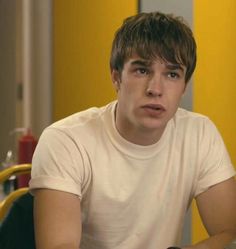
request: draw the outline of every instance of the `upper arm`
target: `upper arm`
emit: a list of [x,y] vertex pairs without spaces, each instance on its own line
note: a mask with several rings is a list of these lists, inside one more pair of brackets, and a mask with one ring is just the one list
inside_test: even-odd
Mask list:
[[37,249],[72,248],[79,248],[80,241],[81,235],[81,219],[80,202],[79,197],[73,194],[60,191],[44,189],[40,189],[34,191],[34,213],[35,235]]
[[209,234],[212,235],[222,232],[226,230],[232,229],[236,230],[236,183],[234,178],[229,178],[231,179],[226,180],[211,187],[206,191],[200,194],[196,198],[196,200],[200,215],[205,226]]

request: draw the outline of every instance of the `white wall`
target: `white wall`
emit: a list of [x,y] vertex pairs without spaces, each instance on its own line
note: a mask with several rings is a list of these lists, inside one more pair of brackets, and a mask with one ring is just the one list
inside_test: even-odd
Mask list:
[[[0,163],[4,160],[6,154],[9,149],[16,151],[16,141],[19,136],[8,134],[17,127],[28,127],[32,128],[33,132],[37,137],[41,134],[42,130],[52,122],[52,81],[51,83],[52,59],[51,50],[52,42],[51,36],[52,18],[52,13],[51,0],[42,0],[38,1],[26,0],[0,0],[0,31],[1,35],[0,42],[0,90],[1,94],[0,101]],[[17,151],[15,155],[17,160]]]
[[16,77],[16,55],[16,46],[15,42],[16,38],[16,14],[15,16],[16,8],[16,0],[0,0],[0,32],[1,36],[0,41],[0,94],[1,92],[0,99],[0,163],[4,160],[8,149],[11,149],[14,143],[13,137],[9,137],[9,132],[15,127],[16,117],[16,87],[15,83]]

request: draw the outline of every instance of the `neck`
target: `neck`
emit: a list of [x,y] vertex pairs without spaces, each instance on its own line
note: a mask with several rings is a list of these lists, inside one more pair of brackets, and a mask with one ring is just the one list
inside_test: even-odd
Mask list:
[[162,131],[161,134],[160,134],[155,131],[146,133],[148,132],[146,131],[140,132],[140,130],[136,132],[133,129],[124,133],[117,128],[121,136],[127,140],[128,141],[135,144],[145,146],[151,145],[157,143],[160,139],[163,133]]
[[119,122],[116,118],[115,125],[116,123],[116,128],[121,136],[128,141],[135,144],[140,145],[146,146],[151,145],[157,143],[160,139],[163,133],[164,133],[165,127],[164,127],[161,129],[150,129],[143,127],[133,127],[131,124],[127,123],[124,124],[123,122]]

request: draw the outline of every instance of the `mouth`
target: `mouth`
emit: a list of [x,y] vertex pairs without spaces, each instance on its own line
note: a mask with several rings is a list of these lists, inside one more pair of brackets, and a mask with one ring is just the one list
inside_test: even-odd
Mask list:
[[155,111],[165,111],[166,110],[163,105],[159,104],[149,104],[142,106],[142,108],[147,109],[149,109]]
[[142,108],[147,116],[153,118],[158,119],[162,117],[163,117],[164,114],[166,110],[164,106],[160,104],[147,104],[143,106],[142,107]]

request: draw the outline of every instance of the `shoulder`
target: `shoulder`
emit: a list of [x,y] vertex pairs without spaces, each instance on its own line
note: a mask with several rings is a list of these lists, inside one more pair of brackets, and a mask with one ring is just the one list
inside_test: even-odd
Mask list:
[[202,114],[190,111],[180,108],[179,107],[173,119],[173,123],[176,128],[185,130],[185,133],[189,131],[191,132],[196,131],[194,132],[199,132],[204,133],[208,131],[212,131],[217,132],[217,129],[215,125],[210,118]]
[[102,107],[92,107],[83,111],[78,112],[55,122],[49,126],[43,131],[43,135],[47,134],[47,136],[50,136],[50,134],[62,136],[66,136],[72,138],[76,135],[76,137],[78,137],[82,138],[85,136],[97,131],[104,125],[103,118],[105,115],[109,115],[113,111],[115,103],[116,102],[112,102],[107,105]]
[[65,128],[69,127],[72,128],[76,126],[83,126],[88,124],[91,122],[101,119],[102,116],[107,112],[111,111],[112,108],[115,104],[115,102],[112,102],[108,104],[108,105],[100,107],[92,107],[88,109],[75,113],[69,116],[54,123],[50,126],[48,127],[59,128]]
[[42,160],[42,158],[47,165],[50,158],[52,164],[56,159],[60,158],[61,161],[70,162],[76,166],[79,162],[84,163],[85,159],[87,163],[88,151],[94,150],[92,149],[96,147],[96,141],[100,139],[102,133],[101,130],[105,128],[106,122],[103,121],[103,116],[105,115],[110,117],[115,103],[114,101],[106,106],[100,108],[94,107],[89,109],[72,115],[56,122],[51,125],[44,130],[39,139],[33,158],[34,163],[36,164],[37,160]]
[[175,120],[178,121],[201,121],[199,122],[205,121],[209,121],[210,119],[206,116],[202,114],[190,111],[187,110],[182,108],[178,108],[178,109],[174,117]]
[[176,136],[179,141],[187,142],[191,146],[195,146],[210,150],[210,149],[214,144],[214,146],[219,145],[220,147],[224,147],[224,142],[222,137],[218,129],[212,120],[208,117],[202,114],[197,113],[189,111],[179,108],[171,123],[172,131]]

